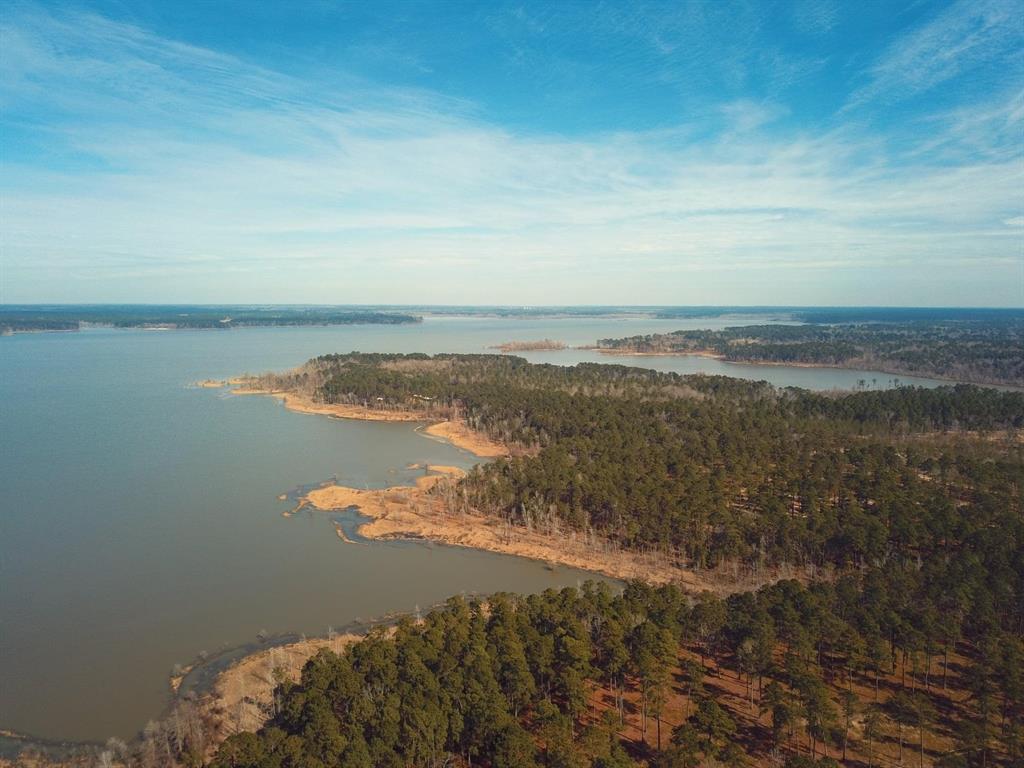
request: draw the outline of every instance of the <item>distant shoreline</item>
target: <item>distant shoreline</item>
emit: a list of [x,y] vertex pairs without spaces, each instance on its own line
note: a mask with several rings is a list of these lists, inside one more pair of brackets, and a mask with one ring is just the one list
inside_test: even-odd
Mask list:
[[119,325],[103,323],[91,323],[83,322],[80,326],[72,328],[0,328],[0,337],[7,337],[25,334],[52,333],[76,333],[96,329],[120,331],[227,331],[266,328],[290,328],[294,329],[311,328],[342,327],[370,325],[408,325],[423,322],[421,318],[417,320],[394,322],[357,321],[351,322],[269,323],[250,323],[218,326],[202,325],[150,324],[128,325]]

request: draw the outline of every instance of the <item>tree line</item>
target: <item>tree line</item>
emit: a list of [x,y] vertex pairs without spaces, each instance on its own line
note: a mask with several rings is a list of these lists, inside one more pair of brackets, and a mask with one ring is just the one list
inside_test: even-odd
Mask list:
[[[795,565],[858,567],[894,558],[937,556],[965,546],[962,522],[967,517],[993,527],[1011,524],[1020,511],[1021,445],[1010,433],[1024,427],[1024,394],[963,385],[934,389],[911,388],[827,395],[722,377],[686,376],[601,364],[566,367],[530,364],[507,356],[344,355],[322,357],[270,385],[305,388],[320,400],[419,409],[426,414],[456,414],[494,439],[524,448],[523,454],[478,466],[460,485],[461,503],[516,525],[545,529],[553,519],[581,532],[593,532],[627,547],[661,550],[687,567],[708,568],[732,562],[751,567]],[[980,438],[987,431],[1002,439]]]
[[630,582],[620,594],[602,585],[468,603],[456,597],[420,622],[404,621],[390,634],[377,631],[339,656],[324,652],[310,661],[297,684],[282,680],[265,728],[227,739],[211,765],[226,766],[561,766],[605,768],[643,764],[666,768],[710,764],[826,764],[845,759],[863,764],[1016,765],[1021,761],[1024,644],[1024,516],[1022,510],[1024,395],[969,386],[824,395],[719,377],[681,376],[619,366],[541,366],[505,356],[348,355],[325,356],[265,384],[302,390],[323,401],[420,410],[428,417],[458,417],[493,437],[527,450],[477,468],[458,487],[459,502],[517,525],[541,526],[548,517],[633,547],[660,548],[688,567],[808,565],[822,577],[805,582],[787,580],[725,598]]
[[[211,768],[290,768],[475,765],[508,768],[561,767],[624,768],[644,763],[667,768],[718,763],[735,766],[774,759],[789,765],[830,764],[855,754],[870,766],[884,753],[901,760],[952,766],[1010,763],[1020,759],[1024,652],[1019,631],[985,598],[983,582],[965,584],[975,598],[945,614],[952,596],[911,566],[849,574],[833,583],[784,582],[722,600],[707,593],[691,597],[672,586],[653,588],[636,581],[617,594],[603,583],[526,596],[499,594],[484,603],[453,598],[419,622],[402,621],[392,634],[377,631],[339,655],[323,650],[306,665],[298,682],[282,682],[268,723],[258,732],[233,735],[220,748]],[[949,655],[957,647],[968,661],[950,672]],[[727,698],[719,690],[726,680],[739,690]]]

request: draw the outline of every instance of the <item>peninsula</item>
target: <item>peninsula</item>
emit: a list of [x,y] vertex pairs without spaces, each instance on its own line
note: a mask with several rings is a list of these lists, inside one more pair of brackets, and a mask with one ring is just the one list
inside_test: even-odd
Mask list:
[[[997,593],[1020,590],[1015,558],[1021,534],[1019,483],[1024,394],[967,386],[823,395],[721,377],[682,376],[614,365],[548,366],[505,355],[352,355],[323,356],[288,374],[259,377],[254,388],[308,397],[308,412],[387,413],[454,420],[504,446],[506,454],[467,473],[436,466],[413,487],[366,491],[330,485],[308,492],[303,502],[320,509],[357,508],[371,520],[361,531],[371,537],[413,537],[537,556],[508,546],[530,541],[554,561],[567,563],[572,540],[599,570],[649,557],[620,595],[594,584],[527,597],[499,595],[482,602],[453,597],[442,607],[361,639],[314,641],[279,652],[287,664],[278,687],[252,681],[252,671],[275,663],[266,655],[239,665],[217,688],[219,700],[237,701],[243,679],[278,713],[221,743],[211,766],[261,766],[277,759],[285,743],[324,754],[325,765],[427,764],[492,765],[686,766],[715,759],[737,765],[765,765],[783,753],[790,765],[832,764],[841,757],[866,764],[895,763],[909,741],[925,766],[957,750],[985,751],[1000,763],[1018,747],[976,690],[1014,717],[1022,710],[1013,686],[1020,669],[1019,611]],[[388,722],[421,723],[398,737],[382,728]],[[391,692],[366,705],[365,690]],[[309,658],[296,682],[288,682],[302,658]],[[340,713],[313,721],[306,712]]]
[[[294,371],[233,380],[237,393],[274,395],[295,411],[345,418],[430,422],[425,433],[445,438],[493,462],[480,464],[464,478],[451,472],[422,478],[418,487],[365,491],[334,486],[311,492],[305,501],[319,509],[358,507],[375,522],[365,527],[366,536],[410,536],[550,560],[626,578],[641,575],[651,581],[686,583],[720,591],[794,574],[794,566],[835,567],[851,555],[807,558],[799,539],[764,537],[764,515],[778,513],[775,488],[792,488],[824,455],[853,472],[848,445],[881,450],[907,438],[935,450],[951,436],[974,443],[982,432],[988,445],[1017,445],[1016,431],[1024,427],[1024,394],[966,386],[825,395],[802,391],[779,391],[763,383],[700,375],[684,376],[612,365],[583,364],[572,367],[533,364],[509,355],[352,354],[317,357]],[[830,489],[808,486],[784,503],[790,510],[829,510],[838,502]],[[867,521],[848,519],[834,535],[853,536]]]

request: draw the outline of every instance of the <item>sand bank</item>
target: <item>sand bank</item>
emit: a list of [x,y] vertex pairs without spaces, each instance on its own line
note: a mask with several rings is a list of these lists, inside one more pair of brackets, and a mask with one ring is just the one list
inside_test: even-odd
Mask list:
[[[238,395],[268,395],[280,400],[286,408],[295,412],[355,420],[399,422],[431,422],[431,416],[425,412],[348,404],[330,404],[317,402],[308,397],[292,391],[279,391],[253,388],[245,385],[243,380],[233,380],[232,393]],[[429,425],[418,431],[422,434],[445,440],[480,457],[492,458],[509,455],[509,449],[480,432],[471,429],[462,421],[434,420]]]
[[367,538],[384,539],[406,538],[425,539],[448,545],[469,547],[534,559],[595,572],[622,579],[640,578],[651,583],[675,582],[693,589],[717,589],[722,583],[707,583],[698,574],[675,566],[662,556],[621,550],[602,540],[569,530],[545,533],[507,524],[497,518],[473,512],[456,512],[448,501],[457,490],[453,479],[463,475],[457,468],[446,468],[448,472],[419,478],[415,487],[397,486],[376,490],[366,490],[331,484],[311,491],[303,498],[318,510],[339,510],[354,507],[371,520],[360,527],[359,534]]
[[462,421],[448,421],[435,422],[422,430],[425,434],[443,439],[478,456],[486,458],[494,458],[506,456],[510,454],[509,448],[491,439],[482,433],[471,429]]
[[[663,554],[623,550],[608,541],[571,530],[539,531],[508,524],[493,516],[472,512],[455,511],[456,479],[465,474],[459,468],[430,465],[431,474],[419,477],[415,486],[393,486],[385,489],[367,490],[331,484],[309,491],[286,516],[308,506],[327,511],[354,507],[371,520],[359,527],[359,535],[371,539],[425,539],[444,544],[476,548],[587,570],[622,579],[638,578],[653,583],[673,582],[692,589],[725,592],[737,589],[719,574],[699,574],[674,564]],[[250,387],[244,378],[230,381],[237,395],[269,395],[281,400],[286,407],[297,412],[341,418],[386,421],[422,422],[430,418],[422,412],[343,404],[323,404],[292,391],[274,391]],[[422,434],[444,440],[484,458],[507,456],[512,450],[469,428],[463,421],[442,420],[417,430]]]
[[490,347],[492,349],[497,349],[505,353],[509,353],[531,351],[559,351],[567,349],[568,345],[563,342],[547,339],[542,340],[526,341],[512,341]]
[[280,679],[298,680],[305,663],[321,649],[329,649],[339,654],[349,645],[363,638],[359,635],[343,634],[328,638],[306,639],[286,645],[273,647],[244,657],[220,674],[214,683],[212,690],[201,698],[201,707],[219,726],[214,741],[217,745],[230,735],[241,731],[256,730],[267,721],[267,712],[272,711],[274,689]]

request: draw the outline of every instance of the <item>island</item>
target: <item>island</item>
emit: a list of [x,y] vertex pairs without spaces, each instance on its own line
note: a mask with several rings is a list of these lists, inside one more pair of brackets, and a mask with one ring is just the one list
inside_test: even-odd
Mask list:
[[492,347],[506,353],[532,351],[559,351],[568,348],[565,343],[545,338],[546,339],[531,341],[511,341]]

